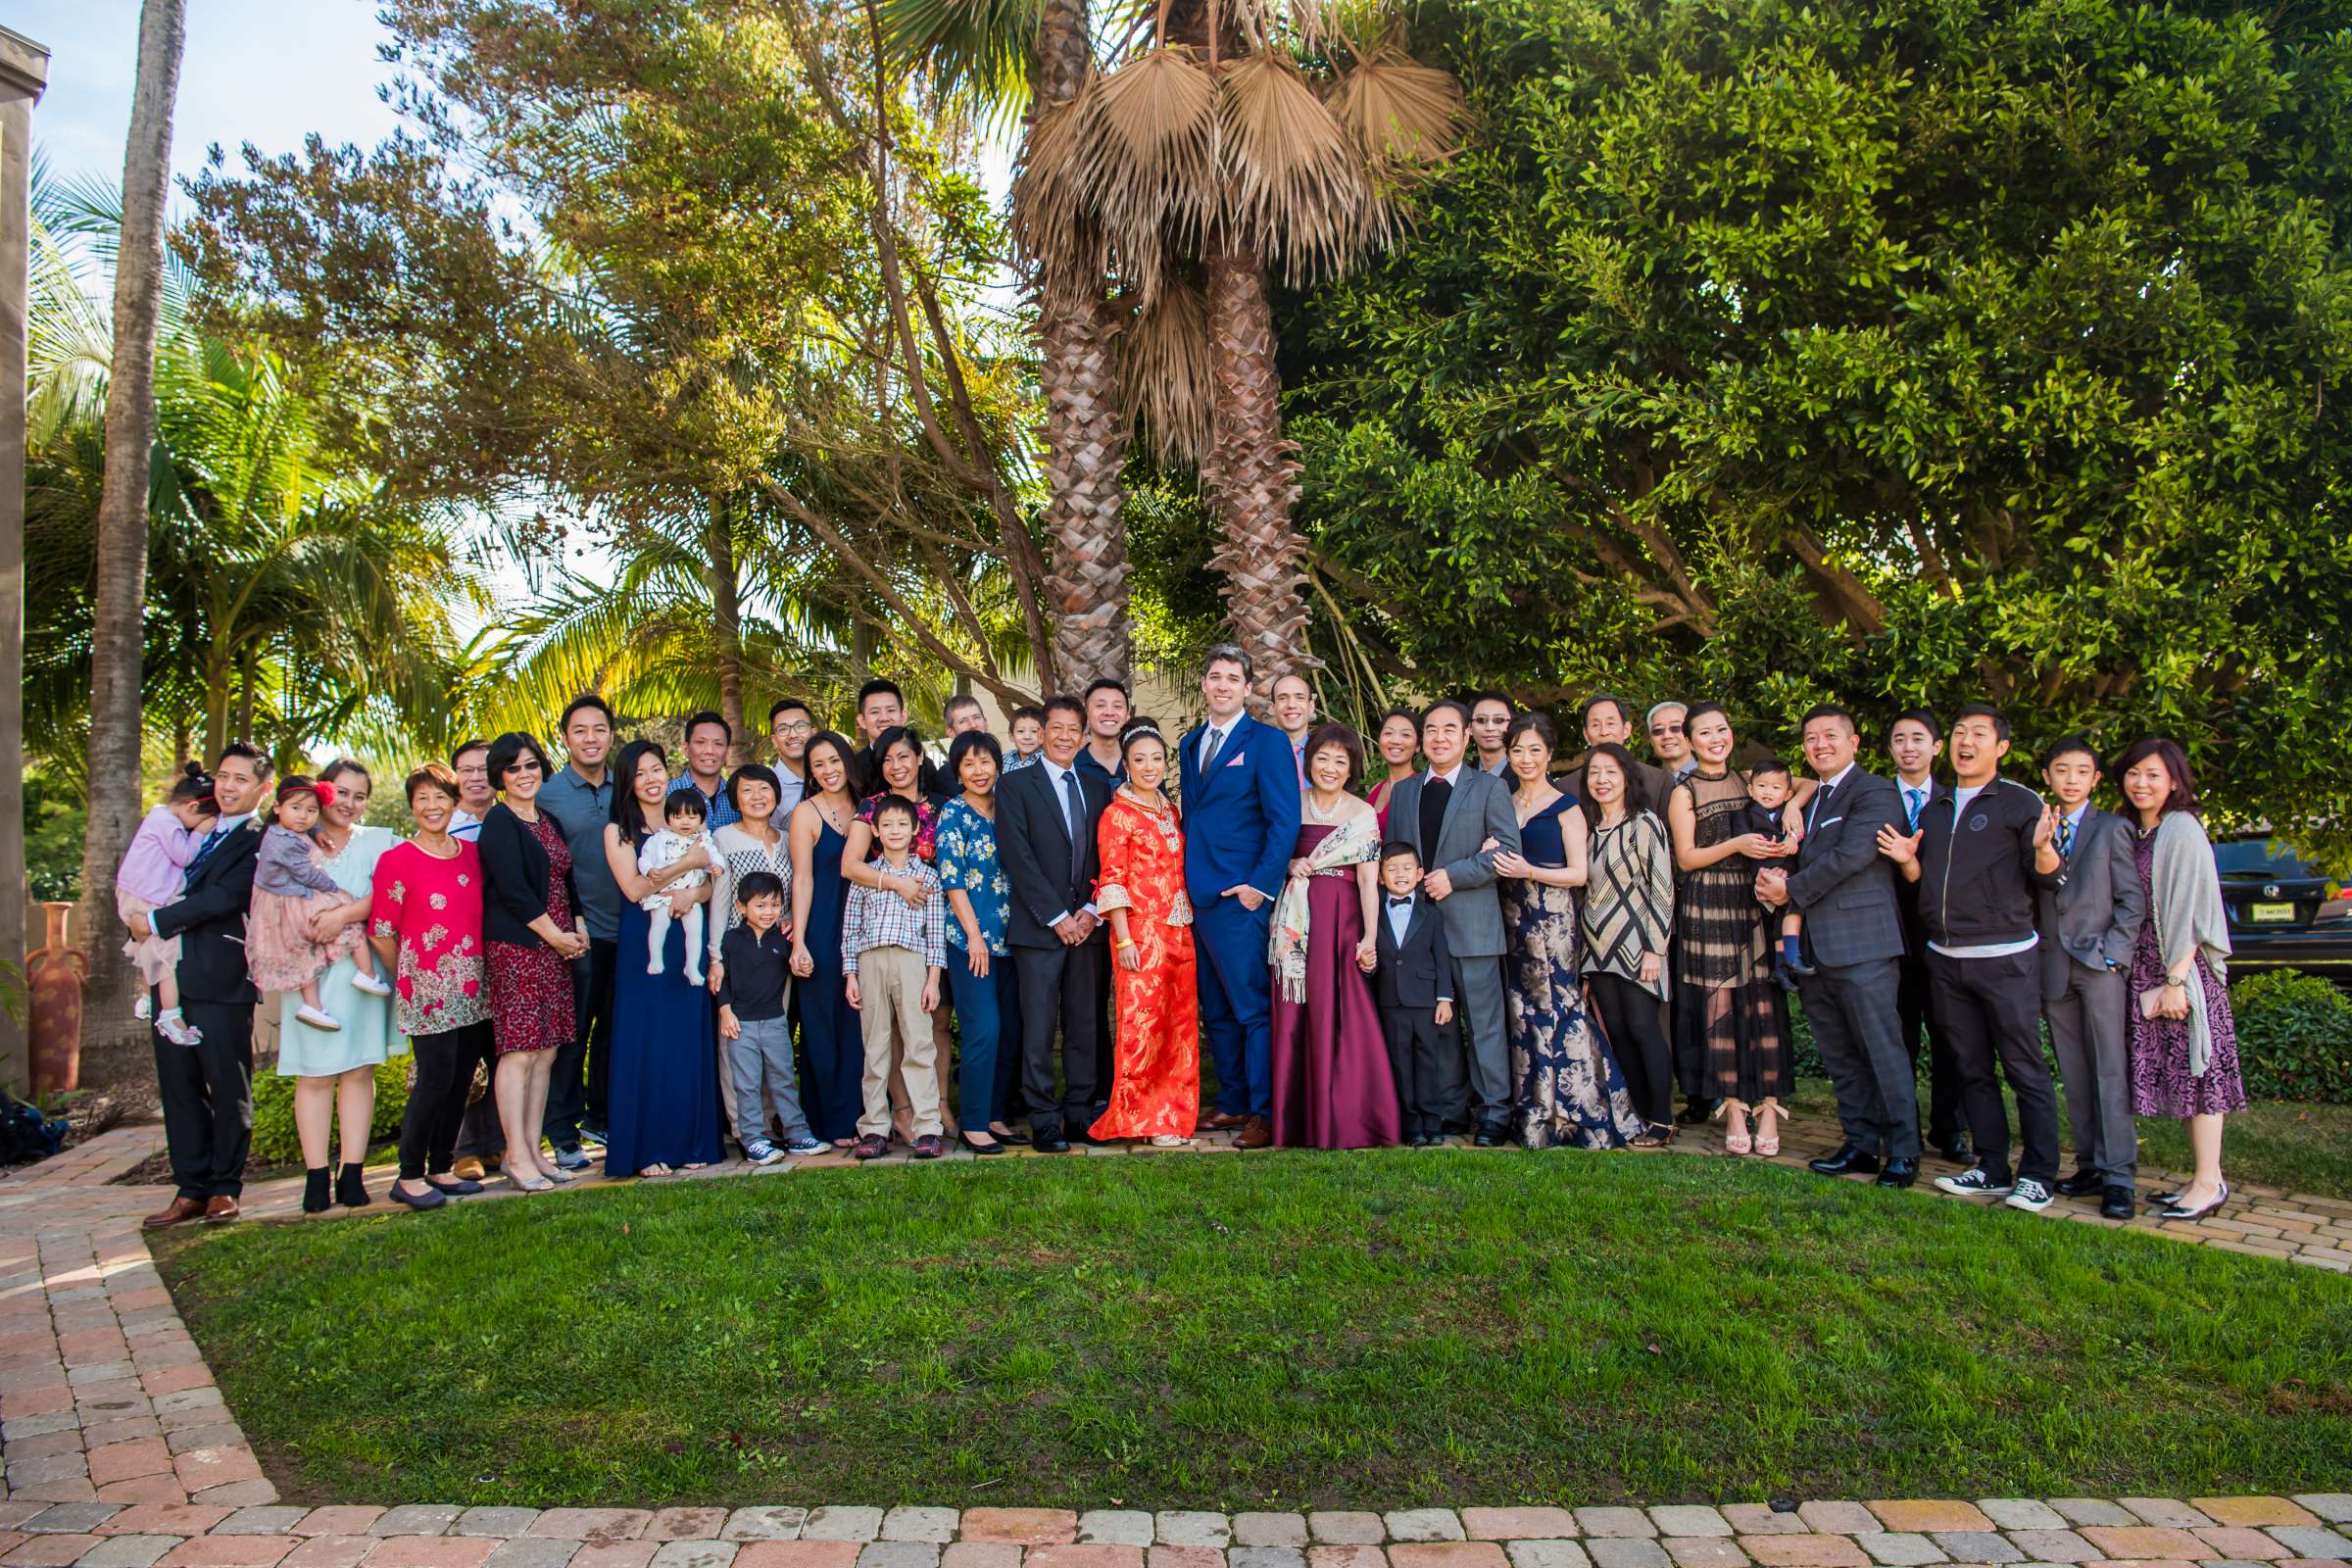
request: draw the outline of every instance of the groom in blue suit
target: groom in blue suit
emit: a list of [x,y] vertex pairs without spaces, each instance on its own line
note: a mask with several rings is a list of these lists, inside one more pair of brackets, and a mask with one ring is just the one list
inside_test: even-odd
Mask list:
[[1244,710],[1254,672],[1244,649],[1229,642],[1208,651],[1200,682],[1209,716],[1179,744],[1187,894],[1194,912],[1200,1019],[1218,1073],[1217,1112],[1207,1124],[1214,1129],[1240,1128],[1240,1146],[1259,1149],[1271,1143],[1269,930],[1272,905],[1286,880],[1300,827],[1301,804],[1296,761],[1282,731],[1251,719]]

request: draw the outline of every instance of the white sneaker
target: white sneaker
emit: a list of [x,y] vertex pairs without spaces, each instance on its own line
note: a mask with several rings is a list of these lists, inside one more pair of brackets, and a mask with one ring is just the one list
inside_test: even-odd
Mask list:
[[769,1140],[761,1139],[755,1141],[744,1149],[744,1156],[750,1164],[762,1167],[774,1164],[786,1156]]
[[319,1008],[305,1004],[298,1006],[295,1016],[297,1020],[317,1029],[330,1032],[341,1031],[342,1025],[338,1019]]
[[191,1047],[201,1044],[203,1037],[200,1029],[184,1020],[179,1009],[175,1008],[165,1013],[155,1021],[157,1029],[166,1039],[178,1046]]
[[150,996],[141,994],[134,1004],[134,1017],[141,1022],[149,1020],[153,1014],[153,1004]]
[[371,971],[365,973],[355,973],[349,983],[353,989],[372,996],[390,997],[394,990],[376,974]]

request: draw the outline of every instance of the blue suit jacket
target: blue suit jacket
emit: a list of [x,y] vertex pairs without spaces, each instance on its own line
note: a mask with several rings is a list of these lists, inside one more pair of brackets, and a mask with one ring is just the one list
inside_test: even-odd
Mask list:
[[1200,775],[1199,763],[1205,723],[1188,732],[1180,742],[1180,787],[1188,891],[1197,908],[1211,906],[1226,888],[1246,884],[1273,899],[1282,890],[1300,827],[1301,799],[1294,756],[1285,734],[1245,714],[1237,718],[1207,778]]

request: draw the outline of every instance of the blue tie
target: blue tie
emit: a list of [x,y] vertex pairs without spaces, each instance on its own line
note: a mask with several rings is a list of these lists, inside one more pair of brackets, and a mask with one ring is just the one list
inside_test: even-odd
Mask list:
[[1912,787],[1905,790],[1908,811],[1908,824],[1912,829],[1917,830],[1926,792],[1922,789]]
[[2058,826],[2056,847],[2063,859],[2071,859],[2071,851],[2074,835],[2075,824],[2072,818],[2061,818]]
[[226,833],[226,829],[217,827],[208,835],[188,863],[184,876],[190,880],[213,854]]

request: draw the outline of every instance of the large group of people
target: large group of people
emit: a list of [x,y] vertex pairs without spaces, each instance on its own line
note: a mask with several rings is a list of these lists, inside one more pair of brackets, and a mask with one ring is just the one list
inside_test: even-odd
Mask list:
[[[2188,1220],[2223,1202],[2222,1118],[2244,1104],[2225,976],[2230,941],[2189,763],[2172,741],[2141,739],[2107,767],[2084,740],[2062,740],[2037,760],[2046,795],[2009,775],[2010,726],[1993,707],[1904,713],[1884,737],[1891,777],[1865,768],[1854,715],[1825,703],[1802,719],[1804,773],[1739,737],[1723,704],[1588,699],[1573,757],[1550,717],[1489,694],[1386,712],[1370,738],[1316,716],[1313,687],[1286,673],[1253,717],[1250,657],[1224,644],[1202,662],[1199,722],[1172,734],[1110,680],[1010,713],[1001,742],[975,699],[951,700],[937,755],[884,679],[859,692],[854,740],[788,697],[767,713],[772,761],[724,765],[738,737],[711,711],[685,722],[682,766],[585,694],[556,723],[562,763],[528,732],[470,742],[404,779],[413,835],[364,825],[374,781],[356,760],[279,779],[243,745],[179,780],[142,825],[118,886],[131,950],[147,982],[176,1198],[150,1225],[235,1218],[249,1145],[255,1006],[273,1007],[308,1177],[305,1209],[358,1204],[377,1067],[405,1047],[416,1058],[392,1198],[427,1209],[501,1178],[532,1193],[573,1180],[601,1148],[608,1175],[658,1177],[742,1156],[1054,1152],[1122,1139],[1178,1147],[1212,1129],[1247,1149],[1473,1145],[1652,1149],[1713,1119],[1731,1154],[1776,1155],[1795,1076],[1788,995],[1797,995],[1834,1093],[1842,1144],[1811,1168],[1909,1187],[1931,1144],[1957,1166],[1935,1186],[2038,1210],[2063,1194],[2134,1213],[2136,1115],[2187,1121],[2196,1170],[2156,1211]],[[2058,1097],[2040,1042],[2053,1038],[2078,1165],[2062,1180]],[[2105,773],[2120,787],[2120,814],[2090,804]],[[1924,1048],[1930,1087],[1924,1137],[1916,1071]]]

